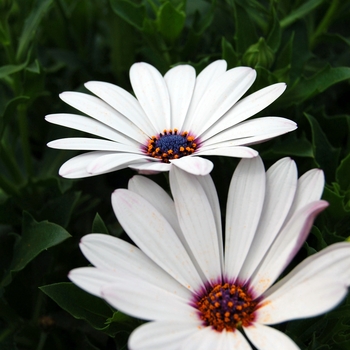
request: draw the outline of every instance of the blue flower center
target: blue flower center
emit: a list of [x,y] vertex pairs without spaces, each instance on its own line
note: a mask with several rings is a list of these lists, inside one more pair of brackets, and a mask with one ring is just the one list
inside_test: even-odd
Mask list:
[[206,326],[210,326],[220,332],[225,329],[228,331],[235,331],[236,328],[243,326],[247,326],[252,323],[255,317],[254,314],[258,301],[253,298],[247,288],[232,284],[226,283],[224,284],[219,284],[215,286],[197,301],[197,307],[200,312],[200,317]]
[[197,145],[194,137],[189,135],[187,131],[180,133],[176,129],[168,131],[166,130],[158,136],[153,136],[148,142],[147,146],[145,148],[145,153],[150,156],[159,159],[168,164],[171,159],[177,159],[181,157],[189,155],[195,152]]

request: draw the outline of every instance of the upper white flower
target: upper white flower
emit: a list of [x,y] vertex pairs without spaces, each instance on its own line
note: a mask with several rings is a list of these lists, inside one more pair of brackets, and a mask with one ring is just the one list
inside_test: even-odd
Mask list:
[[76,92],[65,92],[60,95],[61,99],[73,107],[88,115],[89,117],[72,114],[55,114],[46,116],[46,120],[52,123],[86,132],[104,138],[70,138],[55,140],[47,145],[52,148],[76,150],[88,150],[93,151],[74,157],[63,164],[59,171],[60,175],[69,178],[78,178],[92,176],[130,167],[144,173],[168,171],[173,164],[194,175],[206,175],[212,170],[213,164],[209,160],[199,157],[203,155],[215,155],[248,158],[257,156],[257,151],[245,146],[261,142],[296,129],[296,124],[290,120],[278,117],[266,117],[245,121],[266,107],[279,97],[287,86],[283,83],[275,84],[260,90],[237,102],[248,90],[256,78],[256,71],[248,67],[239,67],[226,71],[226,61],[218,60],[206,67],[197,77],[194,68],[188,65],[179,65],[169,70],[164,77],[152,66],[146,63],[135,63],[130,70],[130,78],[135,97],[120,87],[109,83],[93,81],[86,83],[85,87],[97,96]]
[[119,189],[112,194],[112,204],[118,220],[138,248],[120,239],[107,235],[93,234],[83,237],[80,246],[85,256],[95,267],[78,268],[70,272],[69,277],[74,283],[89,292],[103,298],[120,311],[139,318],[152,321],[137,328],[129,338],[129,349],[189,349],[214,350],[251,349],[246,337],[260,350],[281,349],[285,350],[298,349],[297,345],[283,333],[268,326],[289,320],[319,315],[333,308],[345,297],[350,281],[350,243],[337,243],[307,258],[287,275],[275,284],[276,280],[298,251],[308,234],[316,215],[329,204],[320,199],[324,184],[323,172],[317,169],[306,172],[298,181],[295,163],[290,158],[284,158],[273,165],[266,173],[260,157],[242,160],[235,171],[229,189],[226,215],[225,244],[223,249],[220,209],[216,191],[210,175],[197,177],[174,167],[170,170],[170,182],[173,200],[155,182],[137,175],[129,182],[129,190]]

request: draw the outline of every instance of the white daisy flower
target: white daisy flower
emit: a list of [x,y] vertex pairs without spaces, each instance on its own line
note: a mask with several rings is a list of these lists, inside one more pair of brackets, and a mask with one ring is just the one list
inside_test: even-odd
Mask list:
[[95,135],[101,138],[69,138],[56,140],[47,144],[50,148],[93,151],[72,158],[62,165],[59,171],[60,175],[67,178],[81,178],[110,172],[128,167],[135,169],[142,173],[150,173],[168,171],[173,164],[194,175],[207,175],[212,169],[213,163],[201,157],[214,155],[246,158],[255,157],[258,153],[246,145],[262,142],[293,130],[297,127],[293,121],[278,117],[268,117],[246,120],[269,105],[281,95],[287,86],[283,83],[274,84],[258,91],[238,101],[252,85],[256,77],[256,71],[248,67],[239,67],[226,71],[226,61],[220,60],[209,65],[196,77],[195,69],[188,65],[179,65],[169,70],[164,77],[152,66],[146,63],[135,63],[130,70],[130,78],[135,97],[120,87],[109,83],[93,81],[86,83],[85,87],[97,96],[76,92],[65,92],[60,95],[61,99],[87,116],[71,114],[55,114],[46,116],[46,120],[55,124],[75,129]]
[[296,165],[290,158],[284,158],[273,165],[266,173],[260,157],[242,160],[233,175],[228,196],[224,246],[222,235],[220,210],[216,191],[210,175],[197,177],[173,166],[170,171],[170,184],[174,201],[155,183],[141,175],[130,179],[129,190],[119,189],[112,194],[112,204],[118,220],[138,248],[120,239],[108,235],[92,234],[83,237],[80,246],[84,255],[95,267],[78,268],[70,272],[69,278],[81,288],[104,299],[118,310],[138,318],[152,321],[137,328],[129,338],[129,349],[221,349],[251,349],[247,339],[258,349],[298,349],[297,345],[283,333],[268,326],[285,321],[319,315],[335,307],[346,295],[350,280],[350,243],[345,242],[332,245],[306,259],[278,282],[273,284],[296,254],[306,238],[316,215],[329,204],[320,199],[324,184],[323,171],[316,169],[306,172],[298,181]]

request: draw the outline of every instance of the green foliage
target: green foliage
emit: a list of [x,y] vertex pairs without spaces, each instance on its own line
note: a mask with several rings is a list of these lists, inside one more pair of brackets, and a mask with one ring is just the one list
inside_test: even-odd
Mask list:
[[[255,68],[259,74],[249,93],[276,82],[286,82],[289,89],[275,102],[260,114],[283,116],[298,122],[298,130],[261,145],[254,145],[268,165],[286,155],[296,160],[300,174],[314,167],[322,167],[327,177],[323,198],[331,204],[316,222],[302,252],[308,256],[334,242],[350,240],[350,125],[349,102],[350,63],[349,0],[267,1],[247,0],[107,0],[101,1],[79,0],[2,0],[0,4],[0,267],[1,278],[0,301],[0,349],[125,349],[128,335],[140,323],[111,308],[99,298],[89,295],[67,281],[67,275],[72,268],[88,265],[80,252],[78,243],[82,236],[91,232],[118,235],[122,234],[111,208],[110,195],[115,188],[126,187],[128,179],[135,173],[129,170],[78,181],[62,179],[57,174],[59,166],[74,153],[52,150],[46,147],[47,141],[78,134],[44,122],[44,115],[72,111],[57,98],[61,91],[83,91],[85,82],[91,80],[108,81],[130,91],[128,69],[135,61],[145,61],[155,65],[162,73],[182,61],[194,66],[198,73],[209,63],[217,59],[226,59],[229,68],[245,64]],[[303,349],[348,349],[350,345],[349,297],[336,309],[318,318],[288,322],[279,327]],[[228,184],[222,179],[230,178],[237,161],[219,158],[212,174],[219,193],[225,193]],[[164,183],[162,176],[157,174],[156,181]]]

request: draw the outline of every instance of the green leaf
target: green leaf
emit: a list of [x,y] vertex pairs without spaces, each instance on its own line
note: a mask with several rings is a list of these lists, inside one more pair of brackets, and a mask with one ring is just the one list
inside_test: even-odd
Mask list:
[[144,20],[146,16],[145,6],[142,4],[138,5],[128,0],[109,0],[113,11],[119,16],[127,22],[138,29],[142,31]]
[[29,46],[32,40],[36,39],[36,32],[39,26],[42,19],[46,13],[51,4],[52,4],[53,0],[42,0],[38,6],[33,9],[27,18],[24,25],[21,36],[20,35],[19,42],[16,57],[17,61],[20,61],[23,56],[25,56]]
[[337,83],[345,80],[350,79],[350,67],[339,67],[333,68],[328,65],[323,69],[310,78],[302,78],[290,89],[282,96],[281,101],[285,106],[289,106],[293,104],[297,104],[306,100],[324,91]]
[[310,124],[311,128],[312,136],[312,142],[314,151],[315,159],[321,168],[325,171],[326,177],[329,182],[333,180],[335,176],[335,171],[337,167],[340,150],[339,148],[334,148],[329,142],[325,134],[316,119],[309,114],[305,113],[305,115]]
[[301,2],[302,4],[301,6],[294,10],[283,19],[280,22],[281,27],[284,28],[288,26],[297,20],[302,18],[311,12],[317,7],[325,1],[323,0],[310,0],[306,2]]
[[22,228],[22,236],[15,245],[13,258],[9,270],[1,284],[5,286],[11,282],[12,278],[12,274],[21,270],[39,254],[43,251],[60,243],[70,237],[70,234],[60,226],[46,221],[37,222],[31,217],[29,213],[25,212],[23,213]]
[[273,17],[273,21],[267,38],[267,45],[276,53],[279,48],[281,41],[281,28],[277,13],[273,7],[272,13]]
[[341,162],[337,169],[336,174],[336,179],[342,190],[346,191],[350,189],[350,154],[348,154]]
[[84,291],[73,284],[68,282],[58,283],[40,287],[41,292],[42,291],[52,299],[63,309],[72,315],[73,317],[87,321],[90,325],[96,329],[101,330],[111,335],[116,334],[116,327],[112,326],[114,324],[109,321],[113,316],[113,311],[103,300]]
[[159,9],[159,10],[156,22],[159,31],[163,37],[169,40],[174,40],[180,35],[185,23],[186,16],[184,12],[176,9],[170,2],[165,2]]
[[92,232],[94,233],[98,233],[109,234],[109,232],[104,222],[98,213],[96,213],[92,226]]
[[228,67],[228,68],[232,68],[238,66],[238,62],[239,62],[237,53],[235,52],[233,47],[232,44],[223,37],[222,38],[221,42],[222,54],[222,58],[227,61]]
[[7,65],[0,67],[0,79],[12,74],[18,72],[22,70],[27,66],[28,62],[28,59],[27,61],[21,64],[17,65]]

